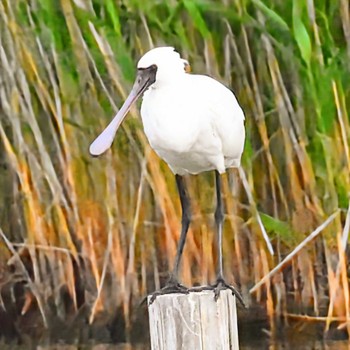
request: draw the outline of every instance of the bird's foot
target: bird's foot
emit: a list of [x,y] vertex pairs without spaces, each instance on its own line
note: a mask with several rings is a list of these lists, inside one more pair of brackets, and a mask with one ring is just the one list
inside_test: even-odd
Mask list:
[[[188,294],[190,289],[186,287],[178,282],[177,278],[171,275],[165,286],[159,290],[152,293],[149,301],[149,305],[150,305],[155,301],[157,297],[162,295],[179,293],[184,294]],[[149,297],[147,296],[146,296],[142,303]]]
[[231,290],[233,295],[237,298],[243,307],[246,308],[246,306],[240,293],[237,289],[227,283],[226,282],[222,276],[219,276],[214,284],[206,286],[202,286],[194,287],[189,289],[190,292],[200,292],[204,290],[213,290],[214,292],[214,300],[217,301],[220,295],[220,291],[228,289]]
[[246,308],[243,298],[238,290],[232,286],[227,283],[226,282],[222,276],[218,277],[216,282],[213,287],[214,287],[214,297],[215,301],[217,301],[220,295],[220,291],[228,289],[231,290],[232,294],[236,297],[244,308]]

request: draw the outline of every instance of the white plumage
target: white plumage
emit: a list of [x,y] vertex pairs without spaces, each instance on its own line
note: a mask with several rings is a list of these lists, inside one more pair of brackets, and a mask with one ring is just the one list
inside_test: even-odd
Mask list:
[[[152,147],[161,158],[165,160],[175,174],[183,175],[187,173],[196,174],[204,171],[216,169],[222,174],[226,168],[239,167],[245,139],[244,114],[233,93],[219,82],[207,76],[191,74],[185,72],[186,61],[180,58],[179,54],[170,47],[160,47],[147,52],[139,61],[137,67],[145,70],[153,65],[157,67],[155,82],[145,91],[141,107],[141,115],[145,133]],[[118,121],[97,138],[90,148],[90,153],[97,155],[101,154],[111,145],[117,128],[120,124],[125,115],[117,114]]]
[[158,155],[166,161],[174,173],[182,175],[186,173],[196,174],[204,171],[216,169],[222,174],[226,168],[239,166],[245,138],[244,125],[244,115],[232,92],[224,86],[210,77],[199,75],[192,75],[183,72],[175,79],[164,80],[162,84],[151,87],[145,92],[141,108],[141,115],[145,132],[152,148],[156,151]]
[[186,73],[185,68],[188,64],[172,47],[162,47],[153,49],[144,55],[138,63],[138,73],[132,90],[120,110],[108,126],[90,146],[90,153],[96,156],[101,154],[111,146],[116,132],[132,104],[143,94],[141,113],[145,133],[152,147],[161,158],[165,160],[175,175],[181,202],[182,212],[182,221],[181,232],[174,266],[168,282],[161,290],[154,293],[151,302],[159,295],[169,293],[187,293],[191,290],[183,286],[178,281],[178,271],[191,217],[190,202],[183,175],[188,174],[195,174],[210,170],[216,170],[215,174],[217,205],[215,213],[218,241],[218,266],[216,284],[195,290],[213,289],[215,294],[215,301],[219,296],[221,290],[230,288],[244,306],[243,299],[237,290],[225,282],[223,275],[222,252],[222,231],[224,216],[221,194],[221,181],[220,176],[227,168],[239,166],[243,150],[245,137],[244,120],[244,114],[233,93],[219,82],[207,76],[190,74]]

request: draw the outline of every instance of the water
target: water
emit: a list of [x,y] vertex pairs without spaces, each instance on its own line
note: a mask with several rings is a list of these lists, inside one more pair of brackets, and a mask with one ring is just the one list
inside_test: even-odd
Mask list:
[[[324,339],[324,323],[293,321],[289,320],[288,324],[280,322],[275,324],[274,329],[274,334],[272,335],[270,329],[271,328],[265,315],[258,311],[245,312],[241,310],[239,320],[239,334],[240,350],[253,350],[257,349],[280,350],[350,350],[350,342],[341,338],[346,336],[345,330],[339,330],[335,323],[328,334],[328,339]],[[112,344],[113,334],[106,335],[107,329],[102,328],[93,332],[87,325],[80,324],[79,331],[80,335],[85,334],[86,338],[67,338],[62,326],[55,326],[50,336],[45,337],[43,332],[36,333],[41,337],[42,344],[37,345],[34,339],[29,336],[22,336],[22,345],[10,345],[0,341],[0,350],[25,350],[29,349],[42,350],[135,350],[150,350],[148,317],[145,312],[139,317],[140,323],[135,326],[129,339],[135,342],[135,344],[123,343]],[[114,329],[118,334],[122,334],[123,330],[118,326]],[[65,344],[65,339],[70,339],[76,344]],[[63,340],[52,342],[52,336]],[[95,339],[87,340],[83,343],[81,339],[90,339],[89,336]]]
[[[240,330],[240,350],[265,350],[263,349],[272,350],[350,350],[350,342],[347,340],[330,340],[324,339],[317,333],[307,330],[299,331],[295,329],[287,328],[283,329],[277,337],[272,340],[265,328],[258,323],[245,326]],[[60,344],[36,345],[32,344],[20,345],[12,345],[0,344],[0,350],[25,350],[29,349],[42,350],[150,350],[149,339],[143,343],[139,344],[130,344],[126,343],[120,344],[106,344],[102,343],[96,344],[92,342],[88,344],[80,344],[76,345]]]
[[[282,326],[281,324],[276,331],[276,335],[272,337],[267,329],[265,324],[259,322],[242,326],[239,333],[240,339],[240,350],[254,350],[258,349],[279,350],[341,350],[350,349],[350,342],[346,340],[325,339],[323,335],[323,324],[309,323],[304,322],[296,325]],[[334,333],[336,337],[339,337],[339,333]]]
[[294,338],[278,339],[273,340],[265,339],[253,339],[250,341],[246,341],[240,342],[240,350],[255,350],[259,349],[278,350],[341,350],[350,349],[350,343],[346,340],[327,340],[319,339],[313,336],[306,338],[303,336],[296,335]]
[[[272,350],[350,350],[350,344],[347,340],[339,341],[325,341],[317,339],[311,339],[300,341],[297,336],[295,340],[282,340],[276,341],[262,340],[260,341],[256,339],[248,342],[240,342],[240,350],[254,350],[258,349],[265,350],[263,349]],[[139,344],[134,345],[126,344],[94,344],[86,345],[82,344],[78,345],[51,344],[44,346],[33,346],[35,347],[8,345],[1,345],[1,350],[25,350],[29,349],[42,350],[149,350],[151,345]]]

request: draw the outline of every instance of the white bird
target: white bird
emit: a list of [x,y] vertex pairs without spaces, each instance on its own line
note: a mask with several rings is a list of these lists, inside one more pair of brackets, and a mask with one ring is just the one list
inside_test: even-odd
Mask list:
[[[237,290],[226,283],[223,277],[222,256],[222,240],[223,208],[221,193],[221,181],[220,174],[224,173],[227,168],[239,167],[245,139],[244,114],[234,94],[221,83],[207,76],[187,73],[188,62],[182,58],[172,47],[158,47],[147,52],[139,61],[137,67],[137,77],[130,93],[120,110],[107,127],[90,146],[90,153],[94,156],[98,156],[104,152],[111,146],[117,130],[133,103],[143,94],[143,99],[141,107],[141,114],[144,130],[151,146],[155,151],[169,166],[175,175],[182,208],[182,228],[173,270],[165,287],[153,294],[153,301],[157,295],[178,292],[186,293],[190,290],[214,289],[216,301],[219,296],[220,290],[229,288],[244,305],[242,298]],[[217,230],[218,256],[217,279],[215,284],[211,286],[189,289],[180,284],[178,280],[178,271],[187,233],[191,218],[190,203],[183,176],[187,174],[196,174],[215,169],[217,203],[215,218]]]

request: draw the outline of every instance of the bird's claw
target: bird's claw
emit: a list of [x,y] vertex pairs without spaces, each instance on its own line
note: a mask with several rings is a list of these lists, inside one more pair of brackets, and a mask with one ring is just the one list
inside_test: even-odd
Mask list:
[[[159,290],[152,293],[149,302],[149,306],[155,301],[157,297],[162,295],[179,293],[182,294],[188,294],[190,290],[186,287],[178,282],[178,280],[173,277],[170,277],[168,281],[164,287]],[[149,295],[142,300],[141,304],[143,304],[147,299]]]
[[246,308],[246,306],[243,300],[243,298],[237,289],[225,282],[225,281],[222,277],[218,277],[216,281],[213,285],[203,286],[194,287],[189,289],[190,292],[200,292],[204,290],[213,290],[214,292],[214,300],[217,301],[219,297],[222,290],[230,289],[231,290],[233,295],[238,299],[241,305],[245,308]]
[[231,290],[232,294],[236,297],[244,308],[246,308],[246,306],[240,293],[237,289],[225,282],[225,280],[221,277],[219,277],[216,282],[214,286],[214,298],[216,302],[220,295],[220,291],[223,290],[227,289]]

